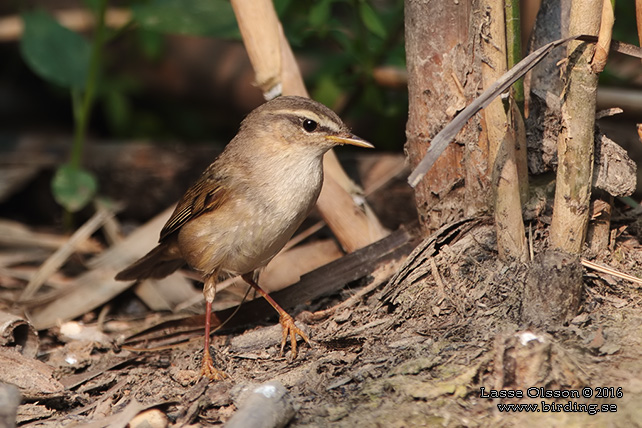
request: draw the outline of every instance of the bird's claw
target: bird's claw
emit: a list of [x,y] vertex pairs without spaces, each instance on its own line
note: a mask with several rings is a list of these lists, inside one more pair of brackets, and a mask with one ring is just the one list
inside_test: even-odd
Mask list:
[[306,343],[310,344],[309,340],[306,334],[300,329],[296,326],[293,318],[288,314],[284,312],[280,315],[279,322],[282,327],[282,337],[280,355],[283,356],[285,347],[288,337],[290,338],[291,347],[292,351],[292,357],[296,358],[298,354],[297,349],[297,344],[296,335],[298,334]]
[[206,377],[213,381],[221,381],[228,377],[224,372],[215,367],[214,363],[209,352],[206,352],[204,356],[201,371],[201,376]]

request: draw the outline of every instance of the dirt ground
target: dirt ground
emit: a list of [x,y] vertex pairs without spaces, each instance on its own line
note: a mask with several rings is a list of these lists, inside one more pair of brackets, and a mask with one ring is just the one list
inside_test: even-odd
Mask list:
[[[523,295],[531,267],[521,263],[504,265],[497,261],[493,226],[481,221],[434,235],[432,244],[419,246],[410,257],[384,264],[367,278],[348,285],[343,291],[293,311],[308,330],[312,346],[300,342],[298,358],[279,357],[280,325],[265,325],[214,337],[215,360],[229,377],[216,383],[199,378],[201,343],[198,337],[187,345],[143,354],[85,341],[58,342],[54,328],[42,338],[46,353],[40,358],[55,369],[53,377],[66,386],[62,392],[28,398],[19,408],[18,419],[21,426],[125,426],[133,415],[152,408],[172,426],[223,424],[235,413],[245,390],[268,381],[278,381],[286,388],[296,411],[289,427],[545,426],[642,426],[642,301],[639,288],[628,282],[584,269],[580,313],[569,322],[532,327],[523,321]],[[598,260],[639,277],[642,253],[638,240],[626,234],[619,237],[610,256]],[[499,411],[502,404],[537,404],[531,411]],[[545,251],[546,233],[535,231],[536,254]],[[491,398],[494,390],[510,391],[525,398]],[[558,391],[562,398],[547,398],[546,392]],[[581,270],[577,259],[566,264]]]
[[[369,201],[389,230],[405,224],[413,241],[373,263],[367,251],[357,258],[361,273],[325,297],[305,299],[289,309],[311,339],[311,345],[298,341],[299,356],[294,360],[288,344],[284,357],[279,355],[281,328],[275,319],[228,326],[214,334],[212,348],[216,363],[229,377],[213,383],[199,376],[202,354],[202,320],[181,331],[170,325],[174,313],[150,310],[132,290],[123,291],[68,323],[41,329],[37,359],[0,353],[0,380],[13,379],[23,387],[17,418],[19,426],[40,427],[77,426],[196,426],[223,425],[248,404],[248,392],[267,382],[278,381],[287,392],[285,408],[272,408],[294,427],[547,426],[642,427],[642,302],[640,285],[581,265],[580,259],[547,250],[548,208],[527,223],[534,261],[504,264],[498,260],[492,222],[486,218],[458,221],[421,240],[410,225],[415,215],[412,192],[395,165],[387,167],[398,179],[369,196]],[[584,259],[642,278],[642,227],[637,219],[615,209],[608,249],[598,253],[586,249]],[[18,249],[7,247],[0,254],[4,266],[23,264],[24,268],[0,268],[0,296],[5,308],[17,313],[25,307],[19,298],[30,275],[38,270],[46,257],[20,248],[21,254],[35,259],[15,260]],[[90,256],[77,254],[47,284],[63,305],[70,305],[56,290],[69,286],[69,278],[89,278],[80,288],[95,292],[102,280],[112,287],[115,270],[92,275]],[[155,340],[132,342],[131,336],[159,324]],[[240,319],[256,307],[247,302],[231,320]],[[258,320],[274,315],[269,308],[251,316]],[[42,291],[31,304],[46,303],[49,295]],[[189,285],[196,301],[202,305],[202,294]],[[159,225],[150,227],[154,242],[163,219]],[[533,404],[518,411],[514,405]],[[202,314],[203,307],[196,305],[194,313]],[[361,170],[377,170],[366,164]]]

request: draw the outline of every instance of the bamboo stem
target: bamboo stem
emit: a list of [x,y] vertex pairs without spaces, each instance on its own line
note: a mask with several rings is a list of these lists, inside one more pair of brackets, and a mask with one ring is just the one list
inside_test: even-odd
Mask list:
[[[525,98],[524,97],[524,79],[520,78],[511,86],[509,102],[511,109],[511,115],[512,121],[511,126],[515,131],[515,155],[518,175],[520,199],[523,205],[527,200],[529,188],[528,185],[528,171],[527,154],[526,131],[523,116]],[[520,5],[518,0],[505,0],[506,39],[507,51],[507,69],[514,67],[522,58]]]
[[[562,109],[562,129],[558,138],[558,165],[554,206],[550,235],[552,246],[577,255],[581,252],[586,235],[589,216],[589,209],[593,171],[594,131],[597,80],[598,76],[591,68],[590,62],[594,49],[592,45],[583,42],[573,41],[567,46],[568,62]],[[600,24],[600,18],[602,7],[602,0],[588,0],[581,2],[573,2],[570,17],[569,30],[570,34],[597,34]]]
[[[489,163],[493,190],[498,251],[501,259],[506,260],[511,258],[520,259],[525,259],[525,231],[522,218],[515,148],[516,135],[514,129],[507,126],[511,121],[504,108],[502,100],[497,98],[484,110],[484,119],[486,124],[489,143]],[[506,33],[503,0],[485,0],[484,10],[488,12],[487,32],[482,43],[485,60],[482,65],[482,75],[485,88],[493,84],[507,70],[506,41]]]
[[642,46],[642,0],[635,0],[636,10],[636,20],[639,45]]
[[602,13],[600,27],[598,36],[598,40],[595,47],[595,52],[591,64],[593,72],[598,74],[603,71],[607,61],[612,37],[612,31],[614,23],[614,4],[615,0],[602,0]]
[[[519,0],[505,0],[506,39],[507,51],[507,67],[510,69],[522,59],[521,36],[521,25]],[[512,85],[513,97],[520,109],[523,109],[524,99],[524,92],[523,77]]]

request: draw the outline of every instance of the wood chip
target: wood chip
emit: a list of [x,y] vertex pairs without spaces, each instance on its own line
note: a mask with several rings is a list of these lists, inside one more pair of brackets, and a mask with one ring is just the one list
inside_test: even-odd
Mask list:
[[0,348],[0,382],[12,384],[19,388],[24,398],[29,399],[33,399],[44,398],[56,394],[61,394],[64,389],[63,385],[52,377],[53,373],[53,368],[46,364],[35,359],[26,357],[12,349]]
[[28,358],[34,358],[38,352],[39,344],[39,339],[36,331],[30,323],[22,318],[0,310],[0,346],[7,347],[13,347],[24,356]]
[[112,216],[113,212],[103,209],[99,209],[93,216],[70,237],[66,244],[59,248],[42,266],[34,278],[29,282],[20,298],[22,300],[26,300],[32,297],[44,283],[48,277],[58,270],[68,258],[75,250],[77,244],[86,240],[97,230],[101,227],[107,217]]

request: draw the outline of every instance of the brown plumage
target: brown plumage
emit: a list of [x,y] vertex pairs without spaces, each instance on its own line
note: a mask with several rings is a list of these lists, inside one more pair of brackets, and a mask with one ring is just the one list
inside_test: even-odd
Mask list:
[[291,317],[282,309],[253,281],[252,272],[266,265],[284,246],[315,204],[321,189],[323,177],[322,156],[332,147],[342,143],[372,148],[370,144],[354,136],[336,114],[321,104],[309,99],[300,97],[279,97],[260,106],[247,116],[236,135],[221,154],[204,172],[197,182],[188,189],[161,232],[158,246],[115,277],[120,280],[129,280],[165,277],[187,263],[205,277],[204,293],[206,301],[206,329],[203,374],[217,379],[223,374],[214,368],[209,352],[209,320],[215,285],[219,273],[226,272],[240,275],[276,308],[283,328],[282,351],[289,335],[293,353],[296,358],[296,334],[308,339],[295,325]]

